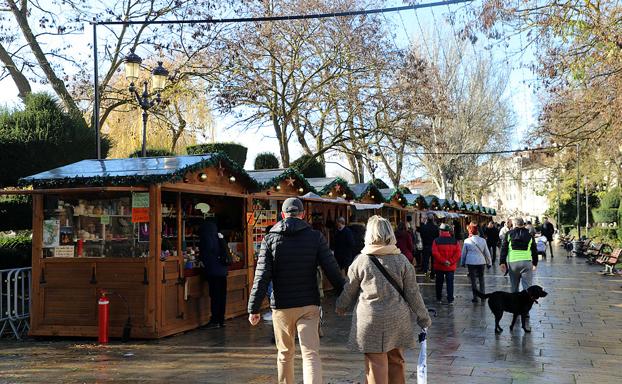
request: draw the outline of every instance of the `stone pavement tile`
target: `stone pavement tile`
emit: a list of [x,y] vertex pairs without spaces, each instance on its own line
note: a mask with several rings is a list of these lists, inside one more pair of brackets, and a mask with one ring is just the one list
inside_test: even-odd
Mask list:
[[574,348],[571,351],[567,348],[557,348],[554,346],[549,346],[541,349],[541,356],[548,357],[565,357],[570,355],[574,355],[583,357],[588,358],[596,358],[601,357],[606,354],[605,349],[601,347],[583,347],[579,346]]
[[508,379],[520,378],[524,378],[531,377],[538,373],[543,372],[540,370],[533,370],[521,368],[511,368],[489,367],[482,367],[476,366],[473,371],[472,376],[479,377],[494,377]]
[[[455,383],[464,384],[511,384],[513,379],[509,378],[491,377],[472,376],[450,375],[440,374],[428,374],[428,383],[441,384],[457,384]],[[407,380],[407,383],[416,383],[416,376]]]
[[523,377],[519,376],[512,378],[512,384],[544,383],[549,384],[575,384],[575,378],[573,374],[555,373],[549,373],[545,372],[543,373],[539,373],[527,375]]
[[600,374],[590,372],[588,373],[574,373],[576,384],[596,384],[594,383],[603,384],[616,384],[620,382],[620,377],[614,377],[610,374],[603,372]]
[[622,339],[617,339],[609,337],[607,338],[592,338],[586,339],[582,338],[578,339],[578,344],[582,346],[601,346],[604,348],[611,347],[615,347],[617,346],[622,347]]
[[[622,347],[618,346],[619,347],[609,347],[605,346],[604,348],[607,354],[611,355],[615,355],[622,356]],[[621,358],[621,362],[622,364],[622,360]]]

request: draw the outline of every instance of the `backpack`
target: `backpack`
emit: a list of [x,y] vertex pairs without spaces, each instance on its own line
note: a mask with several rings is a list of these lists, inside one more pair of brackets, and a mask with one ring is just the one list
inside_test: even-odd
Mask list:
[[230,266],[233,262],[232,256],[227,243],[222,235],[219,232],[218,237],[219,250],[218,252],[217,259],[222,265],[226,266]]
[[536,238],[536,243],[538,253],[539,252],[545,252],[546,250],[546,238],[543,236]]

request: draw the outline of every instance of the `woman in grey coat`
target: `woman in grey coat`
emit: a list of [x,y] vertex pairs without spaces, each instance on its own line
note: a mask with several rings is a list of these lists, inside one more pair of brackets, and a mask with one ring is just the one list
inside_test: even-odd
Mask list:
[[[478,301],[476,293],[477,289],[477,281],[479,281],[479,291],[485,294],[484,266],[487,265],[490,269],[491,263],[491,257],[486,240],[478,235],[478,227],[476,223],[471,222],[468,227],[469,237],[464,242],[461,257],[461,267],[467,266],[473,294],[472,302],[477,303]],[[486,299],[481,299],[482,303]]]
[[[396,246],[396,240],[390,222],[379,216],[373,216],[368,221],[365,236],[365,247],[349,268],[347,282],[336,304],[338,314],[342,314],[358,300],[353,315],[349,341],[349,348],[365,353],[366,382],[370,384],[396,384],[405,383],[405,364],[403,350],[407,348],[414,348],[416,344],[415,337],[417,333],[414,326],[413,314],[420,328],[430,327],[431,321],[417,285],[414,267]],[[371,260],[372,254],[404,292],[405,300]]]

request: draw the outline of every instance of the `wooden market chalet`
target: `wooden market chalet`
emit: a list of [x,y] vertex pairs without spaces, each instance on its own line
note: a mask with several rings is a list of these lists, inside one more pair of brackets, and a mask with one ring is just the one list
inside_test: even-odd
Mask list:
[[424,215],[432,213],[441,220],[458,220],[463,226],[469,221],[485,222],[495,215],[494,210],[469,204],[412,194],[408,190],[378,189],[373,183],[351,184],[340,178],[306,178],[294,169],[247,171],[220,153],[203,155],[95,160],[85,160],[20,179],[20,185],[33,187],[19,192],[32,195],[33,211],[31,302],[31,336],[97,336],[97,299],[101,291],[110,292],[110,333],[112,337],[121,337],[126,320],[131,317],[132,338],[158,338],[196,328],[207,323],[210,315],[208,289],[198,273],[198,229],[202,221],[213,217],[227,242],[233,261],[228,274],[227,317],[244,315],[253,278],[256,257],[267,228],[278,221],[281,205],[286,198],[296,196],[303,200],[307,214],[305,219],[329,238],[337,218],[344,217],[350,225],[363,225],[372,214],[382,215],[396,224],[410,216],[417,226]]

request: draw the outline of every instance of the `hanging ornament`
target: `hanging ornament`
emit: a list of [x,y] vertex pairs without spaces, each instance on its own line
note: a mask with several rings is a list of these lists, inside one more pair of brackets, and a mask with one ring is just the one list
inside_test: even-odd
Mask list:
[[335,190],[338,194],[341,190],[341,186],[340,184],[336,184],[335,186]]
[[294,187],[295,179],[291,177],[288,177],[286,180],[287,184],[292,187]]
[[218,175],[221,177],[223,177],[224,176],[225,168],[223,167],[221,162],[219,162],[217,170],[218,171]]

